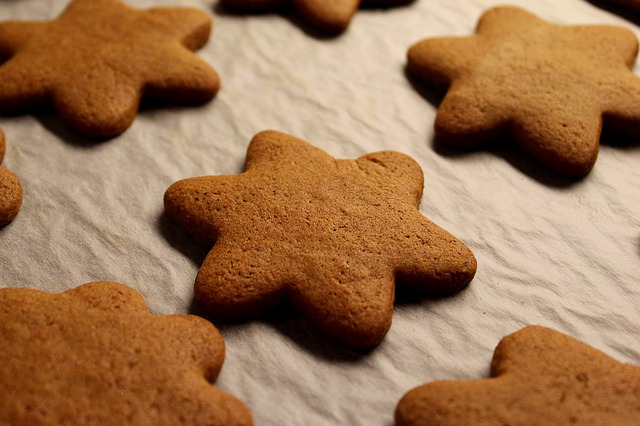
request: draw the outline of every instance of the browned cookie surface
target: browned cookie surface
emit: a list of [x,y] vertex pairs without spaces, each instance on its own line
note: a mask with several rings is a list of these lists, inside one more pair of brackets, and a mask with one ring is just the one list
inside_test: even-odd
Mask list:
[[[5,168],[0,166],[0,227],[5,225],[12,221],[18,214],[22,204],[23,196],[22,188],[18,179],[12,172]],[[4,132],[0,129],[0,164],[2,163],[6,148]]]
[[248,149],[245,172],[238,175],[210,176],[182,180],[172,185],[164,195],[166,213],[202,244],[213,247],[199,271],[195,285],[196,300],[205,306],[212,315],[224,318],[241,318],[258,315],[284,301],[289,301],[322,330],[350,346],[368,348],[380,342],[390,327],[393,308],[395,279],[422,292],[451,293],[458,291],[470,282],[476,270],[476,259],[464,244],[420,214],[418,209],[423,187],[423,174],[419,165],[408,156],[392,151],[372,153],[353,160],[338,160],[304,141],[280,132],[266,131],[255,136]]
[[211,19],[205,11],[188,8],[153,8],[146,10],[135,9],[117,0],[74,0],[56,20],[45,22],[15,21],[0,22],[0,113],[26,112],[48,102],[52,103],[65,123],[79,134],[93,138],[108,138],[118,135],[129,127],[135,118],[142,96],[164,101],[198,103],[212,99],[219,87],[219,80],[215,70],[191,52],[206,44],[210,33]]
[[360,5],[376,7],[391,7],[410,3],[414,0],[298,0],[220,0],[225,7],[238,12],[261,12],[272,11],[287,5],[292,5],[302,18],[313,27],[330,34],[340,33],[346,30]]
[[487,11],[480,19],[475,36],[426,39],[412,46],[408,53],[409,70],[417,77],[447,92],[438,109],[435,124],[436,136],[446,142],[458,145],[472,145],[510,134],[523,149],[558,172],[567,175],[582,175],[590,171],[596,160],[603,121],[614,130],[640,135],[640,79],[630,70],[638,51],[638,40],[629,29],[611,26],[563,26],[549,23],[521,9],[513,7],[499,7]]
[[420,386],[412,390],[403,397],[396,409],[396,422],[397,426],[440,425],[570,425],[636,425],[640,423],[640,367],[620,363],[601,352],[562,333],[540,326],[529,326],[504,338],[496,348],[491,365],[491,378],[483,380],[461,381],[439,381]]
[[244,405],[234,397],[211,385],[218,375],[224,361],[224,341],[214,326],[199,317],[184,315],[158,316],[149,314],[141,295],[125,285],[109,282],[97,282],[83,285],[60,294],[53,294],[37,290],[8,288],[0,290],[0,425],[82,424],[93,425],[153,424],[161,425],[251,425],[251,417]]

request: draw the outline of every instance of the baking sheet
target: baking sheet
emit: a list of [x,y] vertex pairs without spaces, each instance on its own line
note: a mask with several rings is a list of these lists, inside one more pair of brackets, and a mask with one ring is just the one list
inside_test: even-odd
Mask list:
[[[354,158],[369,152],[391,149],[413,156],[425,170],[425,189],[420,212],[467,243],[478,259],[478,273],[468,288],[455,296],[439,300],[397,301],[392,328],[381,345],[366,354],[352,351],[320,335],[299,316],[286,313],[247,323],[218,325],[227,343],[227,359],[216,385],[240,397],[252,411],[256,425],[392,425],[395,404],[410,388],[435,379],[467,379],[487,376],[492,352],[501,337],[531,323],[545,325],[569,334],[624,362],[640,364],[640,142],[604,140],[596,166],[583,180],[568,180],[549,172],[512,145],[464,153],[440,145],[432,136],[437,99],[405,75],[405,57],[408,46],[425,37],[472,34],[480,13],[502,1],[482,0],[418,0],[411,5],[382,11],[369,9],[358,12],[347,32],[336,38],[319,38],[288,14],[228,15],[211,0],[129,0],[131,6],[191,5],[208,11],[215,21],[212,39],[197,53],[218,70],[223,88],[212,102],[200,107],[145,108],[128,131],[118,138],[100,143],[86,141],[68,132],[54,115],[0,117],[8,141],[4,165],[20,177],[25,193],[22,210],[14,222],[0,231],[0,286],[37,288],[57,292],[94,280],[114,280],[140,290],[154,314],[200,313],[193,303],[193,281],[207,250],[198,246],[163,214],[162,194],[175,180],[200,175],[241,173],[248,141],[258,131],[274,128],[307,140],[338,158]],[[549,21],[570,24],[618,24],[640,36],[638,24],[584,0],[512,1]],[[64,9],[67,0],[1,0],[0,19],[52,19]]]

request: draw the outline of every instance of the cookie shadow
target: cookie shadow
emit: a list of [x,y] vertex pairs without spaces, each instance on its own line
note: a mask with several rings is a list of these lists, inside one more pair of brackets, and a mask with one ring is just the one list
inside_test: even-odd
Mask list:
[[[110,137],[97,138],[85,137],[73,132],[68,126],[63,123],[53,105],[49,103],[43,106],[37,107],[25,113],[29,113],[40,122],[45,129],[69,145],[80,148],[91,148],[101,144],[109,142],[122,136],[126,133],[139,117],[146,115],[151,115],[158,111],[167,111],[179,113],[204,105],[209,102],[188,102],[179,103],[150,98],[143,97],[131,126],[126,129],[121,133]],[[3,117],[16,117],[24,113],[11,114],[3,115]]]
[[632,135],[613,130],[611,125],[605,119],[601,136],[600,144],[623,151],[631,151],[640,150],[640,135]]
[[355,363],[367,357],[375,348],[368,350],[356,350],[348,347],[314,328],[305,317],[290,304],[284,303],[258,317],[235,321],[227,321],[216,318],[208,312],[193,299],[189,313],[203,317],[216,325],[223,335],[245,327],[250,323],[257,322],[264,324],[277,331],[300,349],[325,361],[339,363]]
[[91,139],[80,136],[76,134],[72,131],[60,120],[55,111],[49,110],[45,112],[41,111],[33,115],[45,129],[57,137],[57,138],[74,147],[89,149],[106,142],[114,138],[104,139]]
[[454,147],[441,141],[441,140],[435,137],[431,140],[431,144],[435,152],[439,155],[446,158],[455,158],[463,156],[470,156],[484,154],[488,153],[502,159],[517,171],[547,187],[564,190],[569,189],[583,182],[587,175],[574,177],[562,175],[552,170],[540,162],[528,155],[520,149],[516,141],[506,136],[495,140],[477,145],[472,148],[458,147]]
[[189,235],[176,225],[174,221],[163,211],[158,217],[156,227],[160,233],[173,248],[187,257],[198,267],[202,264],[210,249],[207,249],[197,244]]
[[447,91],[447,88],[435,88],[431,85],[427,84],[410,72],[408,64],[404,64],[403,74],[410,85],[419,95],[436,109],[438,108]]
[[[569,177],[556,173],[522,151],[513,138],[506,136],[470,147],[453,146],[444,142],[434,135],[429,142],[434,152],[442,157],[453,159],[488,153],[500,157],[521,173],[546,186],[561,189],[569,188],[583,180],[585,177]],[[415,77],[405,64],[404,72],[405,76],[414,90],[427,102],[437,109],[446,93],[446,88],[436,89]]]
[[609,0],[585,0],[589,3],[596,7],[617,15],[636,25],[640,25],[640,6],[635,7],[631,6],[625,7],[619,4],[614,4]]
[[36,119],[41,124],[43,128],[54,135],[58,138],[73,146],[84,148],[91,147],[102,142],[85,138],[73,133],[70,129],[63,124],[54,108],[51,104],[46,104],[33,107],[28,110],[22,110],[10,112],[1,112],[0,118],[9,120],[28,115]]
[[[232,333],[244,327],[251,322],[259,322],[268,326],[277,331],[302,350],[325,361],[336,363],[357,363],[375,352],[377,348],[384,344],[384,339],[377,345],[368,349],[354,349],[328,335],[321,332],[311,323],[293,306],[289,303],[285,302],[257,317],[236,321],[229,321],[221,320],[208,312],[194,299],[190,306],[190,313],[204,318],[215,324],[222,333]],[[453,294],[430,291],[416,291],[415,282],[409,284],[399,281],[396,285],[396,298],[394,304],[394,309],[402,310],[406,307],[413,307],[423,305],[432,301],[439,301],[452,299],[466,288],[461,289]]]
[[415,285],[404,285],[401,283],[397,283],[396,286],[394,308],[398,308],[422,306],[431,302],[442,301],[453,299],[459,294],[465,291],[467,286],[454,292],[444,292],[417,290]]

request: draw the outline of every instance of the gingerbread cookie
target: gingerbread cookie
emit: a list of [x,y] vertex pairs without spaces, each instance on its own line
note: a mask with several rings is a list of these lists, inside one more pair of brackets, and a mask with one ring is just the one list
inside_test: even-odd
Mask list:
[[476,261],[470,250],[460,241],[421,215],[418,209],[423,189],[423,174],[419,165],[410,157],[391,151],[368,154],[356,160],[338,160],[302,140],[280,132],[266,131],[255,136],[248,147],[245,172],[239,175],[211,176],[187,179],[175,183],[165,193],[164,201],[167,214],[204,246],[214,246],[200,269],[195,282],[195,297],[212,315],[225,319],[238,319],[258,315],[283,302],[290,302],[321,330],[350,346],[361,348],[373,347],[385,336],[391,324],[394,299],[394,281],[429,293],[454,293],[467,285],[475,275]]
[[260,13],[280,9],[287,6],[293,6],[302,19],[314,28],[328,34],[338,34],[344,32],[348,27],[353,16],[360,5],[374,7],[389,7],[403,5],[410,3],[415,0],[290,0],[221,0],[221,4],[231,11],[239,12]]
[[559,173],[572,176],[588,174],[596,161],[602,124],[621,132],[640,134],[640,79],[630,70],[638,51],[638,40],[629,29],[611,26],[563,26],[549,23],[521,9],[513,7],[497,7],[486,12],[479,21],[476,35],[469,37],[450,37],[422,40],[408,50],[408,67],[411,73],[439,89],[448,90],[438,109],[435,124],[436,137],[453,145],[470,146],[508,134],[527,152]]
[[396,409],[396,426],[439,425],[633,425],[640,424],[640,367],[622,364],[599,351],[559,332],[540,326],[529,326],[502,339],[495,351],[491,366],[491,378],[486,380],[433,382],[413,389],[402,398]]
[[135,118],[142,97],[156,100],[194,104],[210,100],[219,89],[219,80],[215,70],[191,52],[206,44],[211,30],[211,19],[204,11],[188,8],[153,8],[146,10],[134,9],[117,0],[73,0],[65,11],[55,20],[47,22],[29,22],[7,21],[0,24],[0,113],[23,112],[51,102],[66,125],[81,135],[92,138],[108,138],[116,136],[128,128]]
[[[8,224],[16,217],[21,207],[23,198],[23,193],[22,188],[18,179],[15,175],[4,167],[0,167],[0,227]],[[5,142],[5,137],[3,132],[0,128],[0,164],[2,163],[6,149]]]
[[85,425],[126,424],[180,425],[251,425],[251,415],[243,404],[234,397],[210,384],[217,377],[224,359],[224,342],[216,328],[202,318],[188,315],[157,316],[149,314],[141,295],[127,286],[111,282],[98,282],[83,285],[60,294],[52,294],[40,290],[8,288],[0,290],[0,425],[81,424]]

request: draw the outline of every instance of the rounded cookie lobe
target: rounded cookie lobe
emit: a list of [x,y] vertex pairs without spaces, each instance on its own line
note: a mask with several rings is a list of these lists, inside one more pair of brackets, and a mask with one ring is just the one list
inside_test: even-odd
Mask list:
[[233,396],[212,386],[224,361],[224,341],[213,325],[201,318],[188,315],[155,316],[149,313],[140,295],[129,287],[114,282],[97,282],[83,285],[60,294],[52,294],[37,290],[12,288],[0,289],[0,314],[3,319],[0,329],[0,360],[4,366],[0,373],[0,424],[147,424],[172,425],[252,425],[251,415],[243,404]]
[[206,12],[189,8],[155,8],[141,10],[130,7],[118,0],[73,0],[60,16],[54,20],[45,22],[0,21],[0,60],[6,60],[0,67],[0,113],[23,113],[50,101],[66,125],[76,133],[89,138],[104,139],[114,137],[125,131],[135,119],[142,97],[169,102],[192,104],[202,103],[211,99],[220,88],[219,78],[216,71],[192,52],[205,44],[211,31],[211,19]]
[[4,167],[0,167],[0,226],[6,225],[15,219],[21,208],[23,197],[22,188],[18,179],[15,175]]
[[328,34],[338,34],[345,31],[358,8],[360,0],[292,0],[295,7],[305,21],[309,23],[314,27]]
[[[23,193],[22,188],[18,179],[14,174],[5,168],[0,166],[0,227],[6,225],[15,219],[20,210],[23,199]],[[2,163],[6,149],[4,132],[0,128],[0,163]]]

